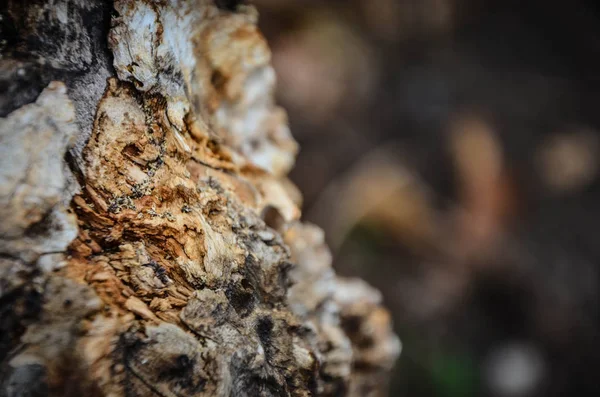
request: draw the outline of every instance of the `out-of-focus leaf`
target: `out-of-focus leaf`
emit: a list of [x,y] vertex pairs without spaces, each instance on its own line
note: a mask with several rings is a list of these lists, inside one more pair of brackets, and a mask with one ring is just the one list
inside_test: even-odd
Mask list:
[[441,354],[433,360],[431,370],[433,381],[437,389],[436,395],[442,397],[474,397],[478,388],[478,373],[476,365],[470,357],[463,355]]

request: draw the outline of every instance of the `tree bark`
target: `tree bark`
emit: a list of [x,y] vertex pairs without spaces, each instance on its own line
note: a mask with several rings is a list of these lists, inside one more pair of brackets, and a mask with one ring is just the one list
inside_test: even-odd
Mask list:
[[298,148],[289,131],[285,112],[273,103],[274,76],[268,47],[256,26],[256,9],[230,1],[72,0],[37,1],[9,0],[0,10],[2,35],[0,66],[0,372],[0,396],[377,396],[385,394],[387,375],[401,348],[378,292],[361,281],[336,277],[321,230],[300,222],[301,195],[287,178]]

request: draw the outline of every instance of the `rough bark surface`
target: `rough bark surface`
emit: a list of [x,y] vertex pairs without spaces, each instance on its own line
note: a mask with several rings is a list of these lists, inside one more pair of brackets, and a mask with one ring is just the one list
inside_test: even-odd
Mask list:
[[252,7],[208,0],[170,1],[114,1],[55,0],[22,2],[10,1],[1,9],[2,51],[0,66],[0,268],[0,396],[92,395],[113,396],[376,396],[385,394],[387,375],[401,348],[378,292],[359,280],[343,280],[335,275],[321,229],[299,222],[301,196],[287,177],[298,148],[288,129],[285,112],[274,104],[272,92],[275,82],[268,46],[256,27],[257,13]]

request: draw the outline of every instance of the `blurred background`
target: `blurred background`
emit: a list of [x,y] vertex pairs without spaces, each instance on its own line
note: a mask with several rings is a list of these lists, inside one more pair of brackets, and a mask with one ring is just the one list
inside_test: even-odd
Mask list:
[[304,193],[304,219],[325,228],[334,257],[334,266],[341,275],[362,277],[381,290],[404,348],[394,373],[389,396],[470,397],[595,396],[600,389],[597,372],[600,367],[600,56],[600,5],[595,1],[421,0],[251,0],[259,8],[261,26],[272,48],[278,80],[278,100],[288,110],[293,133],[302,148],[291,177]]

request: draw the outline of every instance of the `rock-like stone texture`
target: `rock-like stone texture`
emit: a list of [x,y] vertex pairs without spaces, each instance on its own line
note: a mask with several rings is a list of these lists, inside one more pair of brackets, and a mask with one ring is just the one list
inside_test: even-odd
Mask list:
[[[335,276],[321,230],[299,222],[301,197],[286,177],[298,148],[287,127],[285,112],[274,104],[272,93],[275,80],[268,47],[256,27],[256,11],[250,6],[225,7],[208,0],[170,1],[115,1],[106,44],[113,54],[115,75],[107,80],[105,90],[95,107],[92,131],[79,131],[80,122],[63,84],[53,82],[34,102],[10,113],[2,122],[0,177],[2,232],[0,239],[0,297],[6,304],[0,311],[0,395],[204,396],[384,396],[387,374],[401,348],[377,291],[358,280],[344,280]],[[87,60],[90,35],[72,34],[78,53],[59,59],[77,65]],[[68,167],[63,159],[70,144],[91,133],[84,151],[71,151]],[[69,14],[88,9],[77,2],[58,2]],[[29,10],[28,15],[46,15],[39,10]]]
[[273,104],[275,73],[270,64],[271,55],[266,42],[256,27],[257,13],[252,7],[239,7],[237,12],[224,11],[215,6],[212,1],[191,1],[178,0],[163,8],[151,2],[115,1],[115,8],[119,15],[114,21],[109,38],[114,55],[114,66],[120,79],[132,82],[141,92],[160,93],[166,99],[168,120],[177,131],[184,131],[184,116],[189,116],[194,124],[189,133],[199,137],[210,136],[213,131],[226,144],[245,157],[237,160],[243,164],[245,159],[278,176],[286,174],[293,165],[297,145],[291,136],[284,111]]

